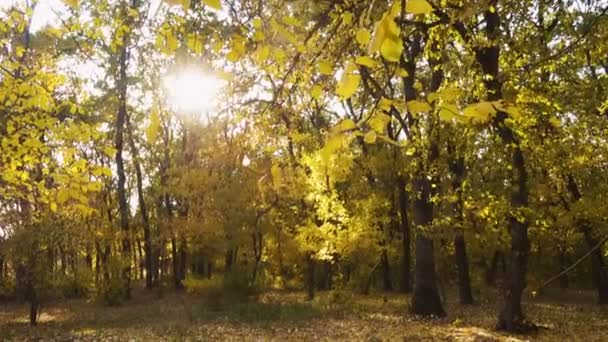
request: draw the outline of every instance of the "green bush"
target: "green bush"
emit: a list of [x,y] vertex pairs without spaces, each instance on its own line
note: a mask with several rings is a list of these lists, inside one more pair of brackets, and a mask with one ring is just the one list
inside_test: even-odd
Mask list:
[[216,311],[221,310],[236,303],[247,302],[252,300],[258,293],[257,288],[250,283],[248,278],[241,273],[235,271],[227,273],[223,276],[217,276],[210,278],[201,278],[193,276],[188,276],[183,282],[186,289],[189,293],[200,295],[204,300],[206,310]]
[[90,290],[94,282],[94,275],[93,271],[87,268],[82,267],[75,270],[74,274],[67,275],[59,277],[56,283],[56,287],[64,298],[87,298],[90,294]]
[[97,299],[107,305],[112,306],[120,305],[126,298],[126,292],[125,294],[126,286],[123,276],[123,272],[125,267],[125,262],[119,257],[112,257],[108,262],[107,267],[107,271],[109,278],[101,282],[97,295]]
[[0,301],[7,301],[16,299],[18,294],[17,293],[17,289],[14,280],[10,279],[3,279],[5,280],[1,283],[0,284]]

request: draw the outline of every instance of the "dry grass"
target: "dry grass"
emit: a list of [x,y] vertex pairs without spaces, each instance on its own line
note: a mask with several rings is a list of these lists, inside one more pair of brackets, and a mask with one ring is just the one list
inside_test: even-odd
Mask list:
[[275,292],[265,294],[252,303],[235,303],[228,307],[211,310],[196,296],[177,293],[168,294],[160,299],[149,293],[141,292],[128,304],[118,307],[105,307],[85,301],[69,301],[47,304],[40,318],[39,327],[28,327],[26,305],[12,304],[0,306],[0,340],[86,341],[93,340],[113,341],[200,340],[265,340],[288,341],[294,340],[427,341],[510,341],[533,340],[556,341],[608,341],[608,308],[601,308],[593,304],[592,293],[571,293],[527,300],[526,309],[531,319],[547,328],[532,336],[508,335],[493,331],[497,307],[495,291],[480,295],[476,305],[463,307],[455,303],[455,296],[450,296],[446,303],[447,317],[442,319],[422,320],[407,314],[408,297],[401,295],[376,295],[351,297],[345,294],[323,293],[312,303],[305,302],[303,294]]

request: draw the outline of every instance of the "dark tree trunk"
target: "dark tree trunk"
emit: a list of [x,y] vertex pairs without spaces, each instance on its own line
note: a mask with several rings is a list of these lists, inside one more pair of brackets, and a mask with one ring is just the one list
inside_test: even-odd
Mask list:
[[485,278],[485,282],[487,286],[495,286],[496,284],[496,276],[498,268],[498,264],[501,258],[502,254],[503,253],[498,250],[496,250],[493,255],[491,260],[490,265],[486,266]]
[[97,240],[95,243],[95,256],[96,254],[95,261],[95,281],[98,286],[100,283],[101,265],[102,253],[100,244]]
[[[125,184],[126,180],[123,152],[124,132],[127,113],[127,95],[128,81],[127,77],[128,59],[128,37],[124,37],[123,43],[120,48],[118,69],[119,73],[117,79],[118,110],[115,128],[115,143],[116,153],[115,157],[117,177],[117,193],[119,208],[120,226],[124,236],[122,240],[122,257],[126,260],[125,267],[122,272],[124,283],[124,295],[126,299],[130,298],[131,288],[131,263],[130,261],[131,253],[129,221],[129,209],[127,200]],[[126,15],[127,9],[122,12]]]
[[392,291],[393,289],[391,278],[391,272],[390,267],[387,250],[383,249],[381,256],[381,260],[383,276],[383,287],[384,291]]
[[452,189],[457,199],[453,204],[453,213],[456,225],[456,236],[454,240],[455,252],[455,258],[458,274],[459,299],[461,304],[472,304],[473,300],[470,282],[468,257],[466,251],[466,245],[462,225],[464,224],[463,209],[463,202],[462,185],[466,170],[463,156],[456,156],[456,148],[450,143],[448,143],[449,162],[449,166],[452,177]]
[[[505,331],[527,330],[529,325],[525,320],[521,305],[522,295],[526,285],[527,264],[530,245],[527,232],[528,224],[525,218],[522,219],[512,216],[509,219],[509,230],[511,237],[511,249],[507,271],[507,276],[505,280],[506,286],[505,305],[499,316],[497,327]],[[512,195],[511,204],[513,208],[521,208],[526,206],[528,201],[527,188],[527,175],[524,162],[523,155],[520,148],[516,147],[514,153],[512,162],[514,171],[518,174],[516,177],[518,190]]]
[[179,263],[180,263],[179,259],[177,241],[175,237],[176,236],[172,236],[171,241],[172,260],[172,264],[174,288],[177,289],[181,289],[182,287],[180,272],[180,267]]
[[230,272],[232,269],[234,257],[233,255],[234,253],[233,249],[230,249],[226,251],[225,258],[225,272]]
[[307,294],[307,298],[309,301],[314,299],[315,293],[315,262],[313,258],[312,253],[307,253],[306,258],[307,267],[306,272],[307,272],[306,276]]
[[[411,309],[412,313],[427,316],[445,316],[438,290],[437,283],[435,266],[433,240],[418,232],[415,241],[415,275],[414,290],[412,298]],[[419,177],[414,183],[414,192],[420,195],[414,201],[414,221],[417,226],[424,227],[432,222],[433,206],[430,197],[431,185],[429,180],[425,177]]]
[[187,269],[187,249],[188,249],[187,245],[187,241],[185,237],[182,237],[179,250],[180,257],[179,255],[180,263],[179,261],[180,268],[179,275],[180,283],[184,281],[186,277]]
[[37,323],[39,308],[40,304],[37,297],[36,291],[33,291],[31,296],[29,300],[30,307],[29,312],[29,317],[30,325],[35,326],[37,325]]
[[[417,232],[415,242],[415,277],[411,308],[412,313],[425,316],[446,316],[442,305],[438,290],[435,264],[434,245],[432,238],[427,236],[421,232]],[[432,224],[434,207],[430,197],[439,189],[433,189],[432,183],[427,174],[439,156],[438,137],[437,127],[430,130],[429,135],[430,143],[427,160],[423,161],[413,181],[413,192],[416,197],[413,204],[413,213],[415,225],[420,228],[427,227]],[[439,58],[433,57],[429,61],[432,71],[430,88],[433,92],[438,90],[443,81],[444,77]],[[408,90],[414,80],[413,75],[409,75],[405,81],[406,100],[414,99],[414,97],[407,98],[407,93],[411,91],[414,95],[414,91]],[[420,51],[420,46],[415,43],[411,52],[414,56]],[[415,70],[415,58],[411,58],[410,67]],[[438,45],[433,45],[432,49],[437,49]],[[431,177],[436,181],[436,176]],[[433,51],[440,55],[439,51]]]
[[[498,316],[497,329],[511,331],[525,331],[531,327],[525,320],[521,305],[522,294],[526,286],[527,263],[530,247],[528,236],[528,222],[523,213],[516,213],[521,209],[527,208],[528,203],[527,172],[523,153],[515,133],[505,124],[508,114],[499,110],[492,119],[492,125],[511,155],[510,165],[511,169],[511,194],[510,203],[511,209],[508,219],[509,233],[511,237],[511,246],[509,258],[509,265],[505,282],[505,300],[503,308]],[[500,34],[500,19],[498,10],[493,11],[487,10],[484,14],[486,23],[485,30],[486,37],[491,44],[476,49],[475,56],[484,74],[484,85],[488,92],[487,101],[502,101],[502,85],[499,73],[499,64],[500,48],[497,42]],[[494,8],[498,9],[497,0],[491,0],[489,4]]]
[[408,195],[405,188],[405,180],[400,176],[398,180],[399,208],[400,224],[402,235],[402,262],[401,271],[402,277],[400,290],[404,293],[411,293],[411,239],[408,214]]
[[4,281],[4,259],[2,255],[0,255],[0,285],[1,287]]
[[463,234],[458,234],[455,238],[455,251],[456,263],[458,270],[458,275],[459,297],[461,304],[473,304],[472,290],[471,292],[469,270],[469,265],[468,258],[466,252],[466,246],[464,236]]

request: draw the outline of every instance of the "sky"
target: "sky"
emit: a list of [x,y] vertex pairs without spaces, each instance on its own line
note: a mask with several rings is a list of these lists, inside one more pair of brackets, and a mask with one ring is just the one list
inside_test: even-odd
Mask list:
[[[62,13],[67,10],[62,0],[39,0],[33,15],[31,27],[31,31],[35,32],[47,25],[51,25],[54,26],[59,25],[59,21],[55,13]],[[9,7],[14,4],[18,4],[23,8],[27,0],[0,0],[0,11]],[[152,0],[152,4],[151,8],[156,8],[158,3],[162,0]]]
[[[39,0],[39,2],[34,13],[32,21],[31,30],[35,32],[43,27],[48,24],[55,25],[59,23],[57,18],[53,10],[57,11],[59,13],[65,11],[65,6],[61,0]],[[17,4],[21,7],[25,4],[25,0],[0,0],[0,10],[5,9],[12,5]]]

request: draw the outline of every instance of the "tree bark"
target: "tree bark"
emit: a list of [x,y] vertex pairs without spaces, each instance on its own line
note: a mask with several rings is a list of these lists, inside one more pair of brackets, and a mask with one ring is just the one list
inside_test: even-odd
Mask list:
[[485,278],[485,282],[487,286],[495,286],[496,284],[496,276],[498,268],[498,264],[501,257],[502,259],[502,254],[503,253],[498,250],[496,250],[493,255],[490,263],[491,264],[486,266]]
[[179,276],[180,283],[181,283],[183,287],[183,281],[185,280],[187,271],[187,253],[188,248],[187,245],[187,241],[185,237],[182,237],[181,240],[179,251],[179,257],[180,261],[179,263],[180,267]]
[[386,248],[382,249],[381,259],[383,275],[383,287],[384,291],[392,291],[393,289],[391,278],[391,273],[390,266],[388,258],[388,254]]
[[408,214],[408,195],[405,188],[405,181],[403,177],[399,177],[398,181],[399,207],[400,224],[402,235],[402,267],[401,271],[402,277],[400,290],[404,293],[411,293],[411,239]]
[[459,297],[461,304],[473,304],[473,299],[470,283],[469,269],[469,265],[468,258],[466,252],[466,246],[464,236],[463,234],[458,234],[455,238],[454,245],[455,243],[455,249],[456,263],[458,270],[458,275]]
[[148,211],[144,195],[142,173],[139,157],[139,152],[135,144],[132,125],[129,116],[127,116],[126,120],[128,131],[129,143],[135,169],[138,200],[142,222],[144,237],[144,247],[145,251],[144,262],[145,274],[146,272],[145,281],[145,287],[148,289],[152,288],[153,284],[152,246]]
[[[129,211],[125,187],[126,179],[123,155],[124,143],[124,131],[127,114],[127,95],[128,81],[127,77],[128,59],[128,34],[127,32],[120,47],[117,83],[118,101],[118,111],[116,119],[115,136],[115,145],[116,153],[115,157],[117,177],[117,194],[119,207],[120,225],[123,234],[122,243],[122,255],[126,265],[122,272],[122,276],[124,281],[124,297],[129,300],[131,293],[131,247],[129,237]],[[128,10],[125,8],[123,11],[126,19]]]
[[315,293],[315,275],[314,277],[315,269],[315,262],[312,256],[312,253],[308,253],[306,254],[307,272],[306,276],[307,294],[307,299],[310,301],[314,299]]
[[459,300],[461,304],[472,304],[473,300],[470,282],[469,265],[466,249],[466,244],[464,236],[464,232],[462,226],[464,222],[463,211],[463,197],[462,190],[463,179],[465,175],[465,162],[463,156],[456,156],[457,151],[453,145],[448,142],[449,166],[452,177],[452,188],[456,198],[452,208],[456,226],[456,236],[454,240],[455,252],[455,258],[458,274]]
[[[445,314],[438,291],[433,240],[422,232],[417,232],[415,242],[415,277],[411,308],[412,313],[427,316],[445,316]],[[439,156],[438,135],[435,128],[429,130],[428,137],[430,144],[426,164],[427,170],[421,165],[413,181],[413,191],[415,195],[413,215],[416,226],[423,229],[432,225],[434,206],[431,200],[433,193],[432,183],[427,174]],[[443,81],[444,77],[439,58],[433,57],[429,61],[432,70],[430,92],[438,91]],[[437,176],[433,176],[433,181],[436,185]]]
[[[412,313],[427,316],[435,315],[440,317],[445,315],[439,295],[437,284],[434,254],[433,240],[425,236],[421,233],[417,233],[415,241],[415,276],[414,289],[411,306]],[[427,177],[420,177],[414,181],[414,190],[418,197],[414,201],[414,222],[419,227],[423,227],[429,225],[432,221],[433,209],[433,205],[430,199],[431,184]]]
[[[528,222],[523,213],[517,211],[528,206],[528,189],[527,184],[528,178],[524,156],[515,133],[505,124],[508,114],[498,109],[492,120],[492,125],[511,155],[511,195],[510,202],[511,210],[508,216],[508,225],[511,238],[510,260],[505,281],[505,298],[504,305],[498,316],[497,329],[511,331],[527,331],[531,326],[526,322],[521,305],[522,295],[526,285],[527,265],[530,247],[528,236]],[[476,49],[475,56],[484,74],[484,84],[488,94],[487,101],[502,101],[502,83],[499,76],[499,64],[500,48],[498,44],[500,24],[498,0],[491,0],[489,4],[494,10],[487,10],[484,14],[486,23],[485,34],[490,44]]]
[[180,272],[179,258],[178,251],[177,241],[175,235],[172,235],[171,240],[172,262],[173,277],[174,287],[176,289],[181,289],[182,287]]

